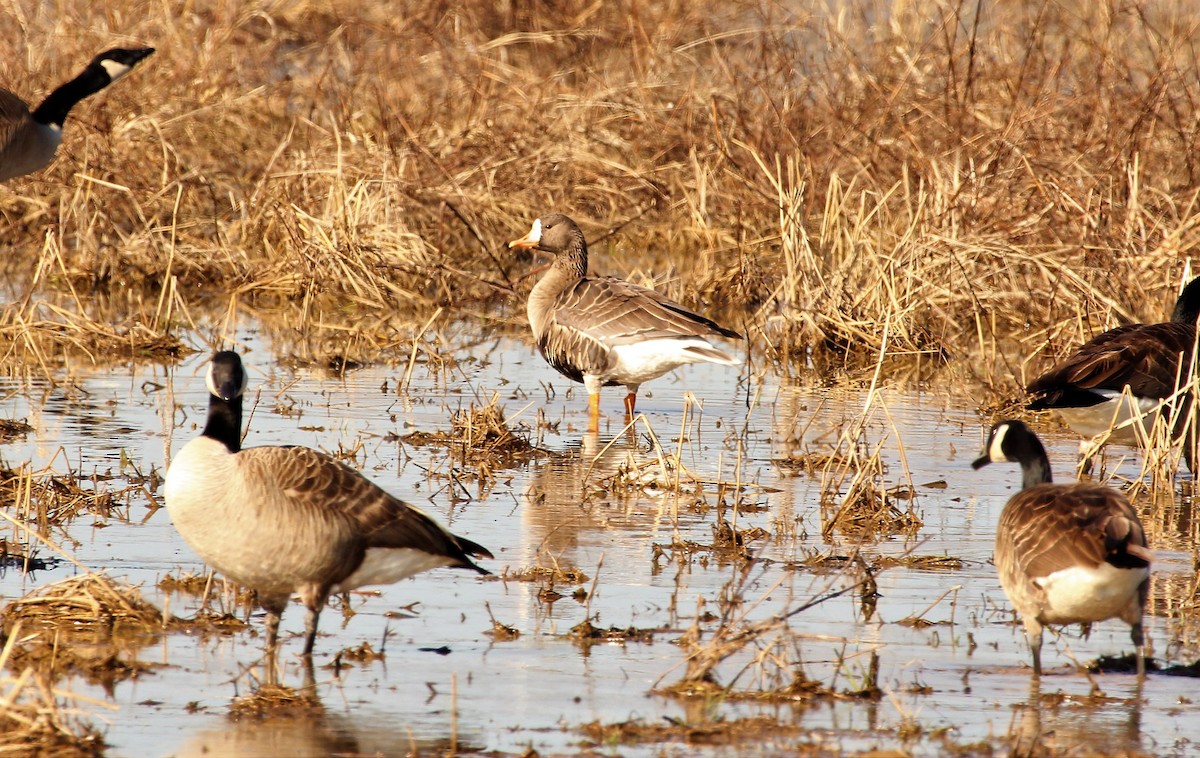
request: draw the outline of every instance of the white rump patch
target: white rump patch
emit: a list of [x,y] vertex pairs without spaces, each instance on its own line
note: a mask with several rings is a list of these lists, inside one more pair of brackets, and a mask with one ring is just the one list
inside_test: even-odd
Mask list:
[[1107,442],[1133,446],[1138,445],[1140,433],[1136,429],[1136,424],[1140,422],[1148,435],[1162,407],[1161,401],[1155,398],[1131,397],[1119,391],[1109,390],[1095,390],[1096,394],[1104,396],[1106,400],[1093,406],[1056,409],[1068,426],[1083,436],[1096,437],[1112,430]]
[[412,548],[374,548],[367,551],[362,564],[356,572],[338,584],[336,591],[346,591],[368,585],[390,584],[430,569],[452,565],[457,561],[447,556],[435,554]]
[[[738,359],[726,356],[726,360],[718,360],[710,355],[715,349],[711,344],[700,338],[690,339],[655,339],[613,347],[612,352],[616,359],[614,367],[603,375],[605,379],[611,378],[625,384],[639,384],[655,378],[682,365],[699,362],[710,362],[737,366]],[[709,354],[696,352],[687,348],[701,348]]]
[[1138,588],[1149,574],[1149,569],[1121,569],[1104,562],[1098,567],[1075,566],[1034,580],[1046,593],[1046,605],[1042,614],[1045,624],[1067,624],[1101,620],[1121,616],[1132,603],[1136,604]]

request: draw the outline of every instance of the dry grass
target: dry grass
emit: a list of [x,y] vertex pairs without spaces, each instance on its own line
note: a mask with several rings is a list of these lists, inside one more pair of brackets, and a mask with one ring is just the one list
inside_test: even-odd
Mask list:
[[453,413],[449,432],[414,432],[402,437],[410,445],[432,445],[445,446],[459,466],[454,472],[455,477],[473,477],[483,482],[493,481],[496,471],[520,465],[544,453],[532,445],[526,435],[514,432],[506,422],[503,411],[497,404],[498,396],[493,396],[490,402],[480,407],[473,406]]
[[11,662],[18,669],[32,668],[50,679],[81,672],[90,682],[102,684],[109,689],[118,682],[137,676],[151,667],[137,660],[137,650],[156,642],[170,621],[161,611],[143,600],[137,588],[120,585],[104,575],[88,573],[44,586],[24,597],[11,601],[5,608],[0,620],[5,635],[16,638],[17,630],[23,630],[12,651]]
[[[735,2],[713,7],[658,3],[592,5],[404,3],[399,7],[321,1],[248,5],[219,0],[181,15],[159,3],[18,0],[0,11],[0,29],[22,55],[0,61],[0,75],[34,100],[104,46],[138,42],[159,47],[129,78],[80,108],[69,124],[63,154],[47,172],[8,183],[0,207],[9,230],[11,269],[40,272],[27,307],[0,314],[0,345],[51,361],[61,351],[80,350],[93,357],[166,350],[204,302],[234,297],[263,308],[280,306],[321,327],[330,356],[351,342],[355,359],[401,359],[408,346],[393,330],[418,331],[438,306],[444,319],[511,312],[529,285],[529,263],[509,258],[503,245],[541,212],[562,209],[582,221],[602,267],[629,274],[741,326],[784,364],[831,346],[844,358],[879,352],[977,358],[979,378],[1007,395],[1044,362],[1106,325],[1161,317],[1181,276],[1182,256],[1200,240],[1195,214],[1200,87],[1189,5],[1176,2],[1139,6],[875,4],[830,16],[826,5]],[[53,296],[71,289],[120,298],[126,321],[99,314],[93,303]],[[74,333],[79,321],[111,329],[93,342]]]
[[49,468],[35,472],[26,467],[15,470],[0,467],[0,497],[14,505],[14,515],[28,523],[36,525],[41,533],[46,533],[52,525],[60,526],[85,513],[106,517],[111,516],[124,507],[119,497],[125,493],[110,491],[96,482],[73,474],[58,474]]
[[[0,753],[21,756],[35,756],[50,755],[71,758],[78,756],[98,756],[104,754],[105,742],[96,728],[81,719],[79,715],[68,703],[74,699],[72,695],[53,688],[44,678],[36,676],[32,669],[26,667],[16,676],[4,676],[0,681]],[[6,643],[0,657],[0,671],[9,671],[13,666],[14,635],[6,637]]]

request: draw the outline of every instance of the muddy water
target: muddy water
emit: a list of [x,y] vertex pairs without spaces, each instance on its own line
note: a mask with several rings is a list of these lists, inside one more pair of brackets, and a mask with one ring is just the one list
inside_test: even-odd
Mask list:
[[[619,431],[620,390],[604,394],[607,424],[597,439],[584,434],[586,399],[517,341],[503,341],[485,356],[464,353],[454,370],[417,367],[403,392],[404,366],[369,368],[340,377],[277,366],[270,345],[244,334],[254,409],[246,444],[303,444],[345,454],[378,483],[419,505],[497,554],[486,566],[499,575],[535,566],[579,569],[587,581],[554,586],[561,599],[538,595],[545,583],[487,580],[445,569],[350,599],[352,618],[327,608],[317,643],[316,676],[325,717],[230,721],[230,699],[249,693],[260,670],[261,614],[253,614],[251,631],[223,637],[163,636],[137,653],[157,669],[108,691],[76,679],[61,686],[109,705],[84,707],[118,755],[325,755],[335,752],[399,755],[421,751],[575,753],[587,745],[576,727],[590,722],[703,723],[767,714],[794,729],[721,747],[668,742],[599,748],[625,755],[764,755],[801,745],[834,753],[895,746],[931,756],[965,745],[986,755],[1038,734],[1046,745],[1092,752],[1188,754],[1200,739],[1200,721],[1187,713],[1194,688],[1185,678],[1153,675],[1139,696],[1132,675],[1079,675],[1069,662],[1130,651],[1128,629],[1118,622],[1101,623],[1086,641],[1075,632],[1047,640],[1041,698],[1030,692],[1027,648],[988,562],[998,513],[1020,478],[1014,468],[969,469],[981,436],[971,397],[946,390],[887,389],[868,404],[868,390],[793,385],[724,368],[692,367],[651,384],[639,404],[659,442],[705,484],[675,495],[654,487],[604,488],[621,466],[656,471],[643,427],[632,446]],[[758,621],[856,581],[836,560],[812,569],[812,556],[851,556],[857,541],[839,533],[822,537],[822,477],[778,464],[786,456],[830,451],[842,430],[865,416],[862,446],[884,463],[882,485],[913,487],[912,511],[924,522],[915,535],[865,540],[862,557],[953,556],[961,569],[888,567],[877,574],[878,606],[868,619],[856,591],[827,600],[791,617],[788,651],[808,678],[839,691],[861,688],[875,652],[881,699],[843,698],[811,704],[684,703],[650,692],[682,678],[684,653],[675,642],[701,611],[721,614],[721,597],[740,595],[734,614]],[[4,463],[114,477],[103,485],[118,490],[132,471],[162,470],[171,452],[196,435],[205,408],[202,353],[175,367],[71,372],[56,386],[6,386],[2,416],[30,419],[37,432],[3,448]],[[122,512],[78,517],[55,537],[80,563],[141,586],[148,599],[180,616],[194,613],[198,599],[158,591],[163,575],[204,571],[146,488],[129,492]],[[448,430],[451,413],[490,401],[495,392],[508,415],[548,454],[484,481],[442,447],[409,445],[395,435]],[[1190,587],[1192,552],[1167,531],[1158,550],[1156,609],[1147,626],[1154,656],[1161,663],[1188,663],[1200,655],[1169,611],[1183,602],[1169,589]],[[749,546],[759,561],[743,575],[743,564],[709,551],[718,510],[740,528],[767,532]],[[581,645],[568,632],[589,617],[594,626],[655,630],[648,640]],[[67,563],[26,577],[11,569],[0,577],[0,596],[7,600],[78,571]],[[284,617],[288,684],[302,683],[295,655],[304,612],[294,605]],[[753,691],[762,670],[742,654],[717,669],[717,678]],[[336,652],[365,643],[385,651],[384,661],[329,668]],[[1074,440],[1047,435],[1052,460],[1063,474],[1074,460]],[[493,640],[487,606],[497,620],[520,631],[517,640]],[[685,556],[669,546],[690,541],[702,547]],[[684,412],[686,389],[703,404]],[[592,593],[586,601],[571,596],[580,587]]]

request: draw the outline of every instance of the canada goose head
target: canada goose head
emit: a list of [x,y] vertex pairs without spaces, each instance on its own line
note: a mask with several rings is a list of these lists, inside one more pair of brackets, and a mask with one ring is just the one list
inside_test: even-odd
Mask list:
[[1048,458],[1043,445],[1034,433],[1025,423],[1019,420],[1004,420],[996,423],[991,429],[982,455],[972,462],[972,467],[977,470],[992,462],[1016,462],[1020,464],[1023,472],[1023,488],[1052,481]]
[[1171,318],[1173,322],[1195,325],[1200,315],[1200,277],[1196,277],[1189,284],[1185,286],[1175,304]]
[[575,222],[569,217],[562,214],[552,214],[536,219],[526,236],[509,242],[510,249],[535,249],[556,255],[555,266],[565,268],[580,277],[586,276],[587,264],[587,248],[583,233]]
[[146,48],[130,49],[114,48],[98,54],[90,63],[88,69],[102,71],[107,78],[100,88],[116,81],[124,76],[140,61],[155,52],[155,48]]
[[239,355],[232,351],[222,351],[215,354],[210,362],[206,377],[206,385],[211,395],[224,401],[228,402],[242,396],[248,385],[248,379]]
[[72,108],[81,100],[100,91],[125,75],[140,61],[154,52],[154,48],[124,49],[115,47],[96,56],[78,76],[55,89],[31,114],[36,123],[61,128]]

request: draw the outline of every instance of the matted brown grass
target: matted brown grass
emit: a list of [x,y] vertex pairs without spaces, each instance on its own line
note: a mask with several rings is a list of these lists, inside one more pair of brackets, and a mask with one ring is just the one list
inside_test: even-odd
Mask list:
[[[45,678],[37,676],[31,668],[23,668],[18,675],[4,675],[0,680],[0,752],[6,755],[29,756],[53,755],[67,758],[104,755],[105,742],[97,729],[83,719],[71,706],[72,695],[54,688]],[[15,637],[9,635],[0,657],[0,671],[10,671],[13,666],[11,658]]]

